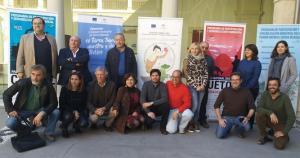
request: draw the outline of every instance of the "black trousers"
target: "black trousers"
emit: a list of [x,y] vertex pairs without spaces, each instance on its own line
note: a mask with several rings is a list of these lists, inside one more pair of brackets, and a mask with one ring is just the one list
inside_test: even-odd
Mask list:
[[[160,123],[160,128],[161,130],[165,130],[168,120],[168,116],[169,114],[170,108],[168,104],[163,104],[159,105],[154,105],[156,106],[152,105],[149,109],[150,111],[154,113],[156,117],[158,116],[162,116],[162,119]],[[145,125],[149,127],[151,127],[155,122],[155,120],[151,118],[145,113],[144,115],[145,119]]]
[[87,112],[85,111],[79,111],[80,115],[79,119],[75,121],[75,116],[73,112],[69,111],[61,111],[61,115],[62,127],[64,128],[68,128],[68,126],[72,123],[74,123],[74,128],[75,126],[84,128],[88,126],[88,119]]
[[209,85],[207,85],[205,89],[205,93],[202,100],[200,107],[199,118],[199,122],[203,122],[206,121],[207,118],[206,113],[206,109],[208,97],[208,91]]

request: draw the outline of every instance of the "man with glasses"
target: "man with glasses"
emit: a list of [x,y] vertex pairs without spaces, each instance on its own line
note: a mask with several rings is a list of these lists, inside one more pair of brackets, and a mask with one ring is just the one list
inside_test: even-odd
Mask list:
[[[238,132],[240,137],[243,138],[245,137],[245,132],[250,129],[249,119],[251,118],[255,111],[255,107],[253,99],[251,93],[248,89],[240,87],[242,81],[239,73],[233,72],[230,77],[231,87],[225,88],[220,92],[218,97],[214,105],[216,116],[219,124],[216,130],[216,136],[219,138],[226,138],[230,132],[231,128],[235,126],[235,130]],[[223,104],[223,111],[221,116],[220,106]]]
[[190,110],[191,106],[191,95],[187,86],[183,84],[181,80],[182,78],[182,72],[179,70],[175,70],[172,74],[172,79],[166,83],[170,108],[170,109],[167,126],[166,127],[167,132],[172,134],[176,133],[179,128],[179,134],[183,134],[185,133],[185,129],[189,122],[193,117],[194,113]]

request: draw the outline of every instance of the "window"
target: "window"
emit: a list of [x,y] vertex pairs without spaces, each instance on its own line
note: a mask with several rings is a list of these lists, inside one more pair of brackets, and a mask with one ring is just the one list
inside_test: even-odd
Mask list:
[[132,9],[135,10],[136,10],[143,6],[148,0],[132,0]]
[[14,0],[14,7],[17,8],[37,8],[38,6],[38,0]]
[[102,0],[102,5],[103,9],[118,10],[127,10],[128,6],[128,0]]
[[76,9],[97,9],[97,0],[73,0],[73,8]]

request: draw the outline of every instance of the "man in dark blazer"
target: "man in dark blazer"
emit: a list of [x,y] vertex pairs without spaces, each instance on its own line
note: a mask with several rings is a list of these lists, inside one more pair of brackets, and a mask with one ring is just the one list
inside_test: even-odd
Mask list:
[[106,57],[105,66],[108,72],[109,76],[109,80],[114,81],[118,89],[121,85],[122,87],[122,82],[124,75],[128,73],[132,73],[137,76],[137,64],[135,56],[133,50],[125,45],[125,37],[123,33],[117,33],[114,38],[115,42],[115,47],[109,50]]
[[60,73],[58,83],[60,85],[66,85],[68,82],[69,76],[73,71],[80,72],[84,79],[85,85],[87,85],[92,79],[92,77],[88,68],[89,57],[89,53],[87,49],[85,48],[79,48],[80,46],[80,38],[77,36],[72,36],[69,41],[69,48],[64,48],[59,51],[58,62],[59,67],[60,65]]

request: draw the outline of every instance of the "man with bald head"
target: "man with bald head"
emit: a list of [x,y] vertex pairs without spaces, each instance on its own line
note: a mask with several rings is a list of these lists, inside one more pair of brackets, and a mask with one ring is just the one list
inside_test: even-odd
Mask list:
[[78,72],[83,76],[86,86],[92,79],[92,77],[88,68],[89,57],[89,53],[87,49],[85,48],[80,48],[81,39],[77,36],[71,36],[70,40],[69,41],[69,48],[64,48],[59,51],[58,64],[60,67],[60,74],[58,82],[58,84],[65,86],[68,82],[69,76],[72,72]]
[[[208,69],[208,82],[210,79],[213,75],[214,70],[215,66],[213,58],[208,54],[209,45],[210,44],[204,41],[200,43],[200,47],[207,63]],[[207,122],[206,109],[208,97],[208,88],[210,87],[209,84],[210,83],[209,81],[206,87],[205,88],[205,92],[201,103],[199,117],[199,121],[200,125],[204,127],[205,128],[209,128],[209,126]]]
[[179,133],[183,134],[185,133],[185,129],[189,122],[193,117],[193,112],[190,110],[191,106],[191,95],[187,86],[183,84],[181,80],[182,78],[182,73],[180,70],[176,70],[172,73],[171,80],[167,81],[166,85],[168,94],[168,98],[170,107],[170,109],[167,126],[166,127],[167,132],[171,134],[176,133],[179,128]]

